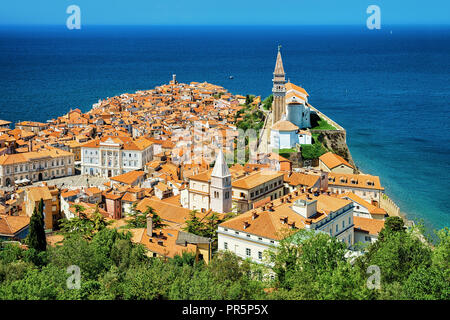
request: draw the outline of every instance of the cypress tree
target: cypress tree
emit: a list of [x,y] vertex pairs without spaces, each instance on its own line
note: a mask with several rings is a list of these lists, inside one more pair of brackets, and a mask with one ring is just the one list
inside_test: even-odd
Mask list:
[[34,208],[32,216],[30,220],[29,230],[29,234],[27,239],[27,243],[30,248],[33,248],[38,251],[45,251],[47,243],[46,244],[45,229],[45,225],[43,211],[43,201],[42,198],[38,206]]

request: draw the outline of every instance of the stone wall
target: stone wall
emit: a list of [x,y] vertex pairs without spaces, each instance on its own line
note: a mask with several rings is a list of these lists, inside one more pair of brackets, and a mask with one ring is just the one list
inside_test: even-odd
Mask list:
[[385,209],[389,216],[399,216],[400,218],[400,209],[395,203],[392,199],[391,199],[385,194],[381,195],[380,206],[384,211]]

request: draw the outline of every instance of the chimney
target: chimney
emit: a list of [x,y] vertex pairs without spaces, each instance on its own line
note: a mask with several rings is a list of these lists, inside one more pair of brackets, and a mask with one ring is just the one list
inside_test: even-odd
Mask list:
[[153,235],[153,225],[152,218],[151,216],[147,216],[147,235],[151,238]]
[[304,223],[305,224],[305,228],[308,229],[312,228],[311,227],[312,221],[311,219],[306,219]]

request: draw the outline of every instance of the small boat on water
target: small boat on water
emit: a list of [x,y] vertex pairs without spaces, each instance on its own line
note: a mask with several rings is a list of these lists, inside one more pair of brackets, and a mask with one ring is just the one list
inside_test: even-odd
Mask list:
[[229,79],[234,79],[234,76],[231,75],[230,74]]

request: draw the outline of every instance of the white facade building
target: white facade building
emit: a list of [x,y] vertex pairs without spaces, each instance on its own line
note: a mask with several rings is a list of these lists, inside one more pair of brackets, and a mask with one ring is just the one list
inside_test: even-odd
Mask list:
[[264,251],[272,249],[277,246],[287,232],[303,229],[313,230],[326,233],[346,243],[350,248],[354,243],[353,203],[349,200],[339,199],[323,194],[316,197],[296,190],[292,193],[256,209],[251,210],[225,222],[218,226],[218,249],[230,251],[243,258],[248,258],[255,263],[264,263]]
[[88,175],[96,175],[106,177],[116,176],[134,170],[141,170],[145,164],[153,159],[153,153],[152,142],[144,138],[140,138],[136,140],[126,137],[105,137],[100,139],[96,139],[88,142],[81,146],[81,173]]

